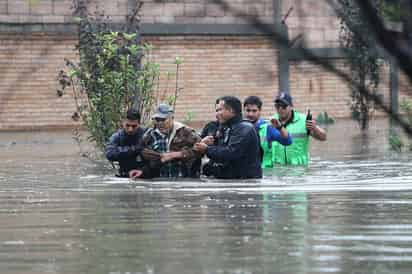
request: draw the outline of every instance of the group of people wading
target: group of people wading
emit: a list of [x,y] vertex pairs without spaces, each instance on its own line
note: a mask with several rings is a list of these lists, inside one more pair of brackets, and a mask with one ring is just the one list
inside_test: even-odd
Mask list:
[[[277,112],[269,122],[261,118],[262,100],[256,96],[248,96],[243,103],[244,117],[242,113],[242,102],[234,96],[224,96],[217,99],[215,104],[216,114],[216,120],[208,123],[203,129],[200,135],[193,129],[175,120],[173,109],[168,105],[160,103],[152,117],[153,126],[144,130],[140,124],[140,113],[133,109],[129,109],[123,121],[123,128],[112,135],[106,147],[106,156],[109,161],[119,162],[119,176],[136,179],[141,178],[175,178],[179,177],[196,178],[201,175],[222,179],[246,179],[262,177],[262,168],[272,168],[276,165],[307,165],[309,160],[309,136],[321,141],[326,140],[326,132],[308,115],[300,113],[293,109],[292,97],[287,93],[280,93],[274,100],[275,107]],[[202,161],[203,156],[210,161]]]

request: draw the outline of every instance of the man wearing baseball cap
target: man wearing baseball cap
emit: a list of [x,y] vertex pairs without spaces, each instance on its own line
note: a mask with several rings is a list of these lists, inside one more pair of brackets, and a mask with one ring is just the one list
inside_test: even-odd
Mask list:
[[171,106],[164,104],[160,104],[156,109],[154,114],[152,115],[153,127],[148,129],[143,137],[143,144],[144,148],[142,152],[142,156],[148,163],[143,172],[143,174],[146,178],[155,177],[169,178],[182,177],[199,177],[200,173],[200,159],[202,155],[193,150],[193,145],[200,141],[200,136],[198,136],[195,130],[181,123],[174,120],[174,112]]
[[281,126],[280,122],[276,119],[271,119],[270,124],[262,118],[261,115],[263,103],[261,99],[257,96],[250,96],[244,99],[243,105],[245,114],[245,118],[251,122],[254,126],[259,135],[260,143],[262,151],[262,168],[273,168],[272,145],[273,142],[279,142],[286,146],[291,144],[292,140],[289,134],[285,128]]
[[293,139],[293,143],[289,146],[285,146],[277,142],[273,143],[272,150],[273,160],[275,164],[290,165],[307,165],[309,161],[309,135],[320,141],[326,141],[326,132],[316,124],[315,120],[312,120],[310,113],[307,115],[300,113],[293,108],[293,100],[289,93],[281,92],[276,97],[274,101],[276,110],[275,118],[281,122],[281,127],[285,127]]

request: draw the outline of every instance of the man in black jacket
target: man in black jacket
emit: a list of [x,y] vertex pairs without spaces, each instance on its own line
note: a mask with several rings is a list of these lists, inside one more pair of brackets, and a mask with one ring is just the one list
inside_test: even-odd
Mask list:
[[218,137],[209,136],[202,139],[202,142],[195,144],[194,150],[206,154],[211,161],[206,165],[204,171],[205,175],[225,179],[235,179],[262,178],[262,173],[260,159],[260,147],[258,135],[254,127],[250,122],[242,120],[242,104],[238,98],[231,96],[225,96],[220,98],[219,103],[216,108],[218,121],[221,126],[221,132]]
[[207,137],[208,136],[216,136],[218,133],[219,127],[219,123],[217,117],[217,110],[219,106],[219,104],[220,98],[217,98],[215,104],[216,116],[216,120],[208,122],[204,127],[201,132],[200,137],[203,138]]
[[142,138],[145,130],[140,127],[140,114],[136,109],[131,109],[127,111],[126,117],[123,121],[123,128],[114,133],[111,137],[105,151],[106,157],[109,161],[114,161],[118,162],[120,167],[119,172],[120,177],[126,177],[137,178],[142,176],[141,168],[144,166],[140,156],[143,148],[142,143]]

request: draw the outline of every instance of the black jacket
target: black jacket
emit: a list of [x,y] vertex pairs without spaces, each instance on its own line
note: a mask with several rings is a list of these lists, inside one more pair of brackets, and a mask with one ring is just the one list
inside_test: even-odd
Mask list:
[[219,124],[218,121],[212,121],[208,123],[207,123],[203,129],[202,130],[200,136],[202,139],[206,137],[207,136],[216,136],[216,134],[219,128]]
[[222,131],[217,138],[218,138],[216,145],[209,146],[207,150],[207,156],[211,159],[212,165],[220,166],[216,172],[212,171],[211,174],[217,178],[232,179],[262,178],[262,172],[260,158],[260,149],[259,138],[253,125],[253,124],[247,121],[242,121],[241,117],[234,117],[225,124],[223,126]]
[[145,130],[139,127],[134,135],[129,135],[122,129],[113,134],[110,139],[107,145],[105,150],[106,158],[110,161],[115,161],[119,163],[120,168],[119,172],[121,177],[128,177],[129,170],[141,168],[143,167],[143,163],[140,158],[140,155],[143,148],[142,142],[142,138]]

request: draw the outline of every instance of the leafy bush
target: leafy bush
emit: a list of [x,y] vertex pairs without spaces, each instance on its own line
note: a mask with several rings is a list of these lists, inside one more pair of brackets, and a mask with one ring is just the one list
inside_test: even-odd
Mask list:
[[[167,84],[162,97],[159,91],[160,65],[151,60],[150,53],[153,47],[147,43],[142,43],[138,31],[140,27],[139,12],[143,3],[138,1],[134,10],[127,17],[122,31],[113,31],[109,18],[102,13],[98,12],[94,15],[89,14],[87,10],[87,2],[79,0],[73,0],[74,13],[80,16],[75,18],[79,25],[79,41],[76,47],[79,53],[80,59],[78,63],[66,59],[66,70],[60,71],[58,78],[60,86],[56,93],[62,97],[69,87],[75,102],[76,112],[71,116],[75,121],[80,120],[90,135],[88,139],[95,142],[98,148],[103,149],[111,134],[120,128],[123,115],[131,107],[138,109],[142,117],[142,123],[146,124],[149,120],[153,105],[158,103],[158,100],[167,100],[166,96],[170,94]],[[176,57],[176,90],[170,100],[171,105],[175,106],[179,91],[178,78],[179,66],[183,61]],[[75,129],[75,140],[83,140],[79,134],[79,130]],[[172,73],[167,72],[167,83],[171,78]]]
[[408,123],[412,125],[412,103],[411,101],[403,100],[400,105],[401,110],[405,113],[406,119],[407,119]]
[[80,46],[80,63],[76,64],[72,61],[66,60],[67,71],[60,71],[59,80],[62,88],[57,92],[60,96],[64,94],[65,88],[70,86],[76,105],[76,112],[72,118],[81,120],[90,133],[90,140],[94,141],[99,148],[103,148],[111,134],[120,127],[122,116],[128,108],[135,107],[141,112],[144,121],[149,117],[154,101],[155,83],[159,76],[159,65],[148,60],[140,66],[140,60],[152,48],[147,44],[136,44],[134,40],[137,34],[103,31],[105,32],[88,32],[87,42],[89,46],[86,51],[81,51],[84,45]]
[[[406,141],[401,137],[399,133],[394,130],[391,130],[389,137],[389,144],[392,150],[399,152],[401,152],[405,146],[409,146],[408,147],[409,151],[412,151],[412,143],[409,143],[409,145],[407,145],[407,141]],[[404,113],[406,121],[410,124],[408,125],[412,125],[412,102],[410,101],[405,100],[401,102],[400,106],[401,110]]]
[[401,152],[404,146],[404,144],[400,136],[396,132],[392,131],[391,130],[389,137],[389,144],[391,149],[397,152]]
[[401,4],[399,1],[387,0],[377,0],[377,5],[379,9],[380,13],[380,15],[384,18],[388,20],[397,22],[401,21],[402,17],[406,12],[402,10]]
[[318,114],[316,120],[317,123],[326,125],[330,124],[334,124],[335,122],[335,120],[331,117],[330,117],[326,111]]

